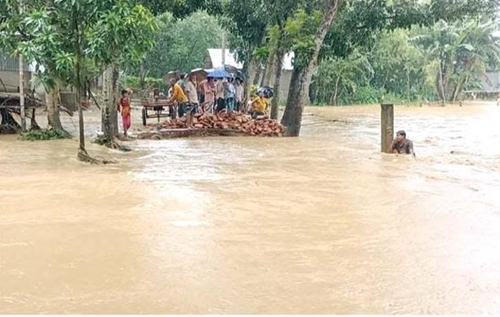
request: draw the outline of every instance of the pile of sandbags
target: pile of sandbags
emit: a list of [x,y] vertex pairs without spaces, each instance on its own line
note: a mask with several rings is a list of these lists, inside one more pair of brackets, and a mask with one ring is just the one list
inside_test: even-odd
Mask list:
[[[257,136],[275,136],[273,137],[283,136],[284,128],[278,121],[262,117],[257,119],[253,119],[248,115],[234,112],[230,113],[222,112],[218,114],[212,114],[208,113],[202,114],[195,114],[192,119],[191,128],[196,129],[212,129],[236,131],[246,135]],[[186,116],[179,119],[168,120],[155,126],[159,129],[184,129],[188,128],[188,120]]]

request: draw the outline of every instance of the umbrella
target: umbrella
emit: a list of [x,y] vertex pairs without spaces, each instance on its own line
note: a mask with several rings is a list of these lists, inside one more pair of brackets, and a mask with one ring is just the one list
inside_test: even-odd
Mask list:
[[236,78],[238,78],[242,80],[243,81],[245,81],[245,75],[242,71],[238,70],[236,73]]
[[257,91],[257,94],[263,93],[265,98],[272,98],[274,96],[274,92],[273,88],[272,88],[268,86],[262,86],[264,87],[260,87]]
[[180,71],[170,71],[165,75],[163,79],[165,83],[169,83],[170,80],[175,78],[175,79],[179,78],[179,77],[181,73]]
[[224,65],[224,69],[231,74],[236,75],[238,71],[239,70],[235,67],[230,65]]
[[218,68],[208,73],[208,77],[213,78],[227,78],[232,77],[230,73],[223,68]]
[[207,78],[208,72],[205,70],[201,68],[199,68],[191,71],[188,76],[192,76],[193,75],[195,76],[197,81],[200,82]]

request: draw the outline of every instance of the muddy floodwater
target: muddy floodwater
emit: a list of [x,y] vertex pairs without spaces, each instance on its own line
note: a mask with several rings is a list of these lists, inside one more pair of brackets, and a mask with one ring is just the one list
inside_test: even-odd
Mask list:
[[[118,165],[90,166],[76,161],[77,140],[38,142],[19,142],[15,136],[0,136],[0,313],[372,313],[376,314],[427,313],[500,313],[500,109],[493,102],[456,107],[396,107],[396,129],[405,129],[414,142],[418,158],[380,154],[379,107],[306,108],[302,138],[208,138],[128,142],[134,152],[122,153],[88,143],[89,154],[117,160]],[[89,135],[98,129],[99,112],[86,112]],[[65,119],[67,130],[75,131],[77,118]],[[134,127],[140,127],[137,112]]]

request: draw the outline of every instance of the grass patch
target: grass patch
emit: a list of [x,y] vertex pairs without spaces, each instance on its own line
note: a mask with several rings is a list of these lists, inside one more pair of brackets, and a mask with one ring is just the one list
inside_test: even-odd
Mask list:
[[33,130],[23,134],[20,137],[21,140],[26,141],[39,141],[50,140],[67,139],[68,135],[65,131],[57,129],[51,129],[47,130]]

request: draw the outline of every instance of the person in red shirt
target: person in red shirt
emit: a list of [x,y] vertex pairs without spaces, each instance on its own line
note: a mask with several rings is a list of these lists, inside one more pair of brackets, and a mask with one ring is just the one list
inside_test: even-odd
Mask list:
[[127,137],[127,132],[131,125],[131,102],[129,96],[129,94],[127,90],[122,90],[121,94],[121,98],[119,99],[118,106],[118,111],[121,113],[124,132],[124,136]]

